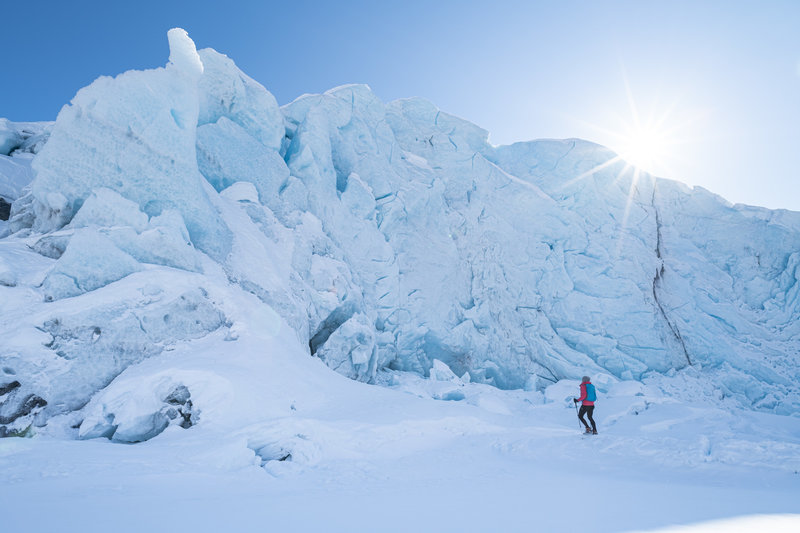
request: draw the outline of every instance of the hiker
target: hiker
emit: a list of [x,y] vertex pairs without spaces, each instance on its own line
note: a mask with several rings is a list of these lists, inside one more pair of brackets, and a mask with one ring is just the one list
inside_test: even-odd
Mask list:
[[[596,424],[593,418],[594,404],[596,400],[596,391],[594,386],[588,376],[583,376],[581,385],[580,386],[581,397],[572,399],[576,405],[580,400],[582,404],[579,411],[578,417],[585,427],[585,432],[588,434],[597,434]],[[584,419],[584,414],[588,415],[588,418],[591,423],[591,429]]]

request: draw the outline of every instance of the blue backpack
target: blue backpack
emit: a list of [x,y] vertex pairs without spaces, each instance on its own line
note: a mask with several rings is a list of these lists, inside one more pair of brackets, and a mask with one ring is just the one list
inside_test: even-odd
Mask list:
[[586,401],[590,401],[592,402],[596,401],[596,391],[594,385],[590,383],[586,383],[585,385],[586,389]]

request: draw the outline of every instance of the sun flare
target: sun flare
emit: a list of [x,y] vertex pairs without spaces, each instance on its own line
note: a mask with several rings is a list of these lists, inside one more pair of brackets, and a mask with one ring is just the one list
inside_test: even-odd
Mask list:
[[673,143],[666,132],[654,125],[635,125],[628,130],[620,134],[621,139],[618,149],[620,157],[629,164],[642,170],[650,172],[657,172],[666,165],[671,157],[670,148]]
[[667,170],[678,155],[679,136],[686,133],[686,123],[678,119],[674,104],[659,109],[655,106],[642,113],[641,105],[634,97],[626,75],[624,80],[629,111],[628,119],[620,119],[620,126],[613,134],[617,141],[614,147],[622,159],[638,170],[653,173],[659,173]]

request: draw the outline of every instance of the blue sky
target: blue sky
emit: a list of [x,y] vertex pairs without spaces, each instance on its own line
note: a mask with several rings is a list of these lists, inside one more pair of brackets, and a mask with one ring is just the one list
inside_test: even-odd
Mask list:
[[232,57],[243,70],[270,90],[282,105],[304,94],[354,82],[369,84],[383,101],[410,96],[425,96],[444,110],[485,127],[496,145],[538,138],[582,137],[623,151],[628,144],[634,118],[631,101],[642,124],[651,116],[662,119],[650,129],[660,146],[646,164],[657,174],[707,188],[732,201],[800,211],[800,2],[565,1],[553,2],[421,2],[310,2],[306,1],[216,2],[173,0],[128,2],[54,1],[4,3],[0,48],[3,52],[0,80],[0,116],[16,121],[51,120],[76,91],[100,75],[115,75],[126,70],[163,66],[168,55],[166,31],[175,25],[185,28],[200,48],[211,47]]

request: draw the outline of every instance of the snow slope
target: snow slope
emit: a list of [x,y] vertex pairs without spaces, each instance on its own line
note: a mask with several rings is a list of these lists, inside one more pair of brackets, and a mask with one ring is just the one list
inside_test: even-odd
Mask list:
[[[77,94],[28,155],[18,149],[2,161],[33,163],[19,174],[0,166],[1,183],[14,184],[10,216],[0,245],[0,437],[33,436],[0,440],[0,497],[19,512],[1,514],[5,523],[23,527],[43,494],[55,511],[34,519],[39,530],[174,527],[210,530],[223,522],[249,529],[263,522],[282,530],[410,530],[575,530],[577,496],[587,482],[596,497],[584,505],[602,531],[633,530],[744,514],[796,512],[800,424],[798,409],[800,214],[729,204],[711,193],[641,173],[602,147],[578,140],[540,141],[497,147],[487,144],[487,132],[418,98],[382,104],[365,85],[344,86],[320,95],[304,95],[282,109],[268,91],[211,48],[198,52],[184,30],[172,29],[167,67],[100,78]],[[581,441],[571,400],[582,374],[591,374],[600,394],[598,439]],[[91,514],[74,516],[74,499],[89,497]]]
[[[503,390],[480,384],[461,385],[391,372],[384,377],[391,388],[372,387],[334,376],[319,361],[289,353],[252,362],[252,357],[219,352],[220,341],[209,337],[171,355],[168,365],[153,359],[124,373],[116,387],[135,395],[142,378],[181,380],[192,388],[193,397],[212,396],[212,405],[201,405],[199,424],[187,431],[173,426],[156,438],[133,446],[122,446],[100,439],[84,442],[62,440],[52,424],[36,438],[0,440],[1,497],[12,512],[3,514],[5,524],[34,531],[170,530],[203,531],[268,529],[282,531],[577,531],[588,521],[595,532],[635,531],[723,518],[764,515],[784,525],[743,530],[793,532],[800,523],[800,515],[778,518],[775,514],[797,513],[800,422],[797,418],[682,404],[646,387],[620,384],[600,401],[598,411],[599,436],[580,437],[573,408],[565,398],[577,390],[577,382],[563,382],[548,389],[546,404],[541,393]],[[241,418],[215,417],[234,404]],[[261,372],[278,372],[287,379],[263,381]],[[36,512],[46,500],[49,513]],[[271,351],[272,343],[258,344]]]

